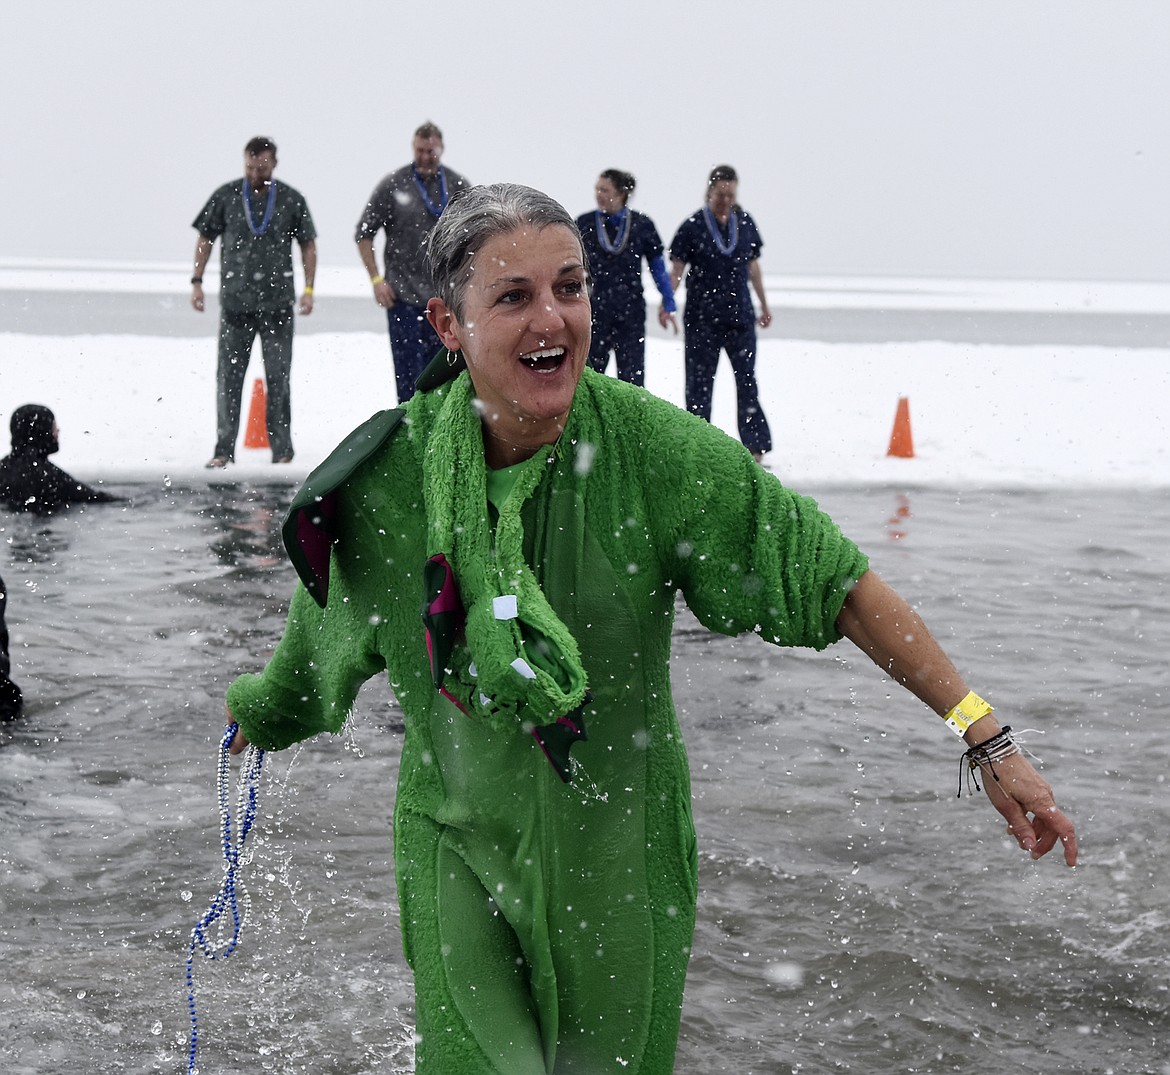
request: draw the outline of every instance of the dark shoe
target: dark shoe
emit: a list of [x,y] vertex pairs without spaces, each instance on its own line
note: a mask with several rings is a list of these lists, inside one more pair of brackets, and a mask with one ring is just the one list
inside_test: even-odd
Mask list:
[[294,457],[290,454],[273,458],[273,464],[288,464],[292,462],[293,458]]
[[231,460],[224,456],[217,455],[208,461],[205,465],[205,469],[222,469],[228,466]]

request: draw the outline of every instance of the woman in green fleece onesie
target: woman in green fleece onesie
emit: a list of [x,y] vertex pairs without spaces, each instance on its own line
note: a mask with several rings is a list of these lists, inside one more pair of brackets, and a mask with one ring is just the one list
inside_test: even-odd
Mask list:
[[[285,528],[300,578],[283,638],[265,670],[232,683],[227,705],[240,727],[233,751],[251,742],[272,750],[343,725],[361,682],[384,670],[407,719],[395,809],[395,856],[404,947],[416,981],[417,1071],[435,1075],[666,1074],[672,1071],[696,902],[697,864],[686,755],[671,698],[669,652],[676,592],[709,629],[730,634],[754,631],[775,644],[821,648],[847,635],[939,714],[952,718],[968,688],[908,605],[867,569],[866,559],[811,500],[791,493],[721,431],[632,385],[589,372],[590,313],[587,266],[572,217],[554,201],[529,188],[497,184],[456,195],[431,235],[428,252],[436,291],[427,313],[445,347],[404,409],[376,417],[349,437],[301,490]],[[1060,840],[1070,864],[1077,854],[1073,829],[1035,769],[1018,753],[998,762],[988,793],[1022,846],[1039,857]],[[964,735],[973,746],[1000,731],[993,715],[982,714]]]

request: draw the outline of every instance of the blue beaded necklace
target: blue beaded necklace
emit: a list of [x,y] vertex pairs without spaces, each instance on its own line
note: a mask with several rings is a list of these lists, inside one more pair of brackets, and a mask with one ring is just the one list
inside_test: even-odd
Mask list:
[[[262,770],[264,751],[254,746],[248,747],[239,776],[236,813],[239,820],[238,831],[233,839],[229,790],[230,782],[230,745],[239,726],[233,723],[228,726],[221,741],[217,774],[217,791],[225,866],[221,884],[207,911],[192,929],[186,963],[187,1004],[191,1024],[188,1057],[188,1075],[195,1075],[199,1028],[196,1006],[194,961],[197,947],[211,960],[227,959],[236,949],[249,907],[248,896],[236,876],[244,846],[254,823],[257,809],[257,792]],[[222,921],[215,927],[213,939],[207,934],[226,912],[231,915],[231,930],[227,937],[227,925]]]
[[722,232],[709,208],[704,206],[703,211],[708,229],[718,250],[726,256],[733,256],[737,247],[738,235],[738,226],[736,212],[732,210],[729,219],[729,238],[725,241],[722,236]]
[[252,214],[250,198],[252,192],[247,179],[243,183],[242,194],[243,206],[246,220],[251,233],[258,237],[264,234],[270,224],[274,209],[276,194],[276,181],[270,181],[264,215],[259,227],[255,225]]
[[416,187],[425,206],[434,217],[438,218],[445,209],[448,203],[448,193],[445,173],[440,165],[437,172],[440,188],[440,203],[437,207],[430,197],[425,184],[416,167],[412,164],[412,173]]
[[605,224],[605,216],[601,210],[595,210],[595,224],[597,237],[600,244],[605,251],[611,254],[618,254],[625,248],[630,235],[632,218],[632,214],[624,209],[615,217],[620,221],[618,233],[614,240],[610,241]]

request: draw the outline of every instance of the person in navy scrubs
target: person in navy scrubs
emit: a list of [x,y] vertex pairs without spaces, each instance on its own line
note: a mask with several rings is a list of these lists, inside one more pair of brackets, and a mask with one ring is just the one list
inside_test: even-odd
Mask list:
[[575,219],[588,259],[592,282],[593,319],[589,366],[604,374],[613,354],[618,378],[642,386],[645,379],[645,332],[646,310],[642,278],[642,262],[645,258],[663,299],[657,316],[661,325],[678,331],[672,285],[664,260],[664,245],[651,218],[630,208],[627,203],[637,184],[633,175],[617,169],[608,169],[600,174],[594,189],[598,208]]
[[[760,403],[755,375],[756,327],[767,328],[771,320],[758,259],[764,242],[753,219],[737,202],[738,177],[731,165],[718,165],[709,175],[705,204],[679,227],[670,245],[673,288],[686,277],[686,300],[684,312],[685,393],[687,409],[710,421],[714,378],[721,350],[727,353],[737,385],[739,438],[759,461],[772,447],[771,432]],[[758,315],[752,303],[752,290],[760,306]]]

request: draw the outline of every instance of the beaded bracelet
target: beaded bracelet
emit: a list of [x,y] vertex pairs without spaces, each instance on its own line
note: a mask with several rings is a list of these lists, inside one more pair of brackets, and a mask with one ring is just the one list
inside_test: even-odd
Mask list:
[[377,286],[384,283],[384,277],[380,274],[370,278],[370,282],[372,286]]
[[995,764],[1021,752],[1018,742],[1011,736],[1011,725],[1005,725],[996,735],[964,752],[960,760],[959,786],[958,797],[962,795],[963,772],[966,767],[969,789],[972,784],[976,791],[982,790],[979,784],[977,774],[980,768],[985,766],[997,783],[1001,780],[995,769]]
[[957,736],[962,737],[968,728],[980,719],[993,711],[992,707],[984,700],[972,691],[946,713],[942,718],[947,725]]

